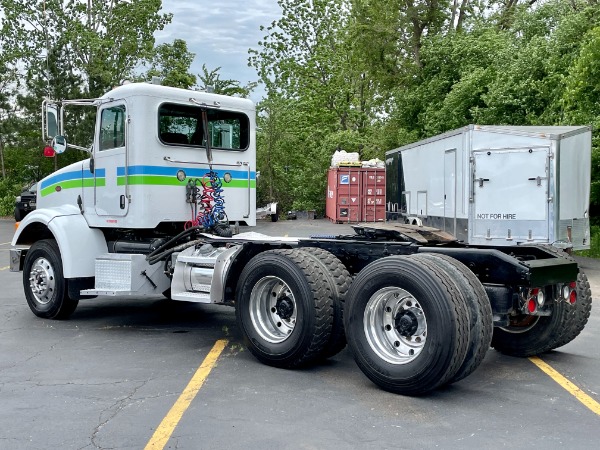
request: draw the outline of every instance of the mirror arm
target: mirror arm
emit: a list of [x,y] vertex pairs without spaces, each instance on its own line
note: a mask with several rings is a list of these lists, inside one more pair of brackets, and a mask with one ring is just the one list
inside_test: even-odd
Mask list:
[[80,146],[73,144],[67,143],[67,147],[70,148],[72,148],[83,151],[91,155],[92,154],[92,150],[93,149]]

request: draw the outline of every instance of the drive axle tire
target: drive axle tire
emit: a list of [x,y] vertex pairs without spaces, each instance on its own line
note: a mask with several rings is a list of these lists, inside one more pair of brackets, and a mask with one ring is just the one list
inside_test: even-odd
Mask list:
[[493,332],[493,321],[491,305],[485,289],[480,281],[469,268],[459,261],[449,256],[435,253],[420,253],[413,258],[422,258],[427,259],[438,265],[450,275],[464,294],[470,315],[470,340],[465,360],[455,375],[448,382],[453,383],[466,377],[476,370],[483,360],[490,346]]
[[[523,315],[511,318],[512,324],[508,327],[494,329],[492,341],[492,347],[505,354],[524,357],[540,354],[562,346],[573,340],[584,328],[590,315],[592,299],[588,280],[585,274],[580,269],[576,282],[577,300],[574,306],[562,300],[554,301],[551,316],[544,316],[540,317]],[[559,257],[574,261],[574,258],[562,250],[549,245],[539,244],[530,247],[538,248]]]
[[577,296],[576,304],[566,304],[567,314],[567,321],[557,343],[552,348],[557,348],[567,344],[576,338],[584,328],[590,316],[592,307],[592,295],[588,279],[585,273],[580,270],[578,275],[576,288]]
[[56,241],[48,239],[39,241],[33,244],[25,256],[23,272],[23,282],[25,295],[30,308],[36,316],[49,319],[66,319],[73,313],[78,304],[78,300],[69,299],[66,281],[63,276],[61,255]]
[[330,252],[320,248],[312,247],[306,247],[301,250],[312,257],[316,263],[321,265],[329,281],[333,294],[333,322],[331,335],[325,347],[321,356],[325,359],[335,355],[345,348],[347,343],[344,330],[343,315],[347,292],[352,281],[352,278],[347,269],[337,257]]
[[548,351],[555,348],[562,334],[568,315],[567,305],[563,300],[552,303],[552,311],[550,316],[519,315],[510,318],[511,322],[508,327],[498,327],[494,328],[491,346],[500,352],[512,356],[525,357],[537,355]]
[[252,258],[246,265],[241,273],[236,294],[236,316],[238,325],[243,335],[245,344],[252,354],[263,363],[276,367],[291,368],[308,365],[320,356],[331,336],[333,319],[333,293],[325,271],[322,266],[314,263],[314,258],[298,249],[265,251]]
[[424,394],[446,383],[457,373],[465,358],[469,341],[469,319],[464,296],[444,270],[428,261],[404,256],[391,256],[374,261],[363,269],[355,278],[348,292],[344,318],[347,339],[358,366],[375,384],[388,391],[408,395],[419,395]]

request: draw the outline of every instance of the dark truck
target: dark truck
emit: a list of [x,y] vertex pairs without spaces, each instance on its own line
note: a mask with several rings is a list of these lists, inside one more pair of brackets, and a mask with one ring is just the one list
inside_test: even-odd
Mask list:
[[20,195],[16,197],[15,201],[15,205],[14,216],[17,222],[21,221],[25,216],[36,208],[37,183],[33,183],[23,188],[23,190]]

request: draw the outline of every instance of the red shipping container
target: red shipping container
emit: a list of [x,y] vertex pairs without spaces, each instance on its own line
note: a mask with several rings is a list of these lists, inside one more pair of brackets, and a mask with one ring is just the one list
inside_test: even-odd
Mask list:
[[385,169],[350,167],[337,167],[329,169],[326,206],[326,216],[331,220],[338,223],[385,220]]

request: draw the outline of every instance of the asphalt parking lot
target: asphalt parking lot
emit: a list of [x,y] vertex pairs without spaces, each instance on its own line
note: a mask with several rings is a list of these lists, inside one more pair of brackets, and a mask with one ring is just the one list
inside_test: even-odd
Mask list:
[[[566,380],[559,384],[530,360],[504,356],[490,349],[479,369],[462,381],[422,398],[404,397],[381,391],[360,372],[347,349],[325,364],[305,370],[289,371],[263,366],[243,348],[232,308],[181,303],[158,298],[101,298],[81,301],[75,313],[66,321],[39,320],[29,310],[22,291],[21,275],[8,271],[8,255],[15,222],[0,219],[0,449],[123,449],[162,448],[154,435],[166,422],[165,448],[190,449],[277,449],[494,448],[597,448],[600,437],[600,317],[598,295],[600,291],[600,262],[578,258],[590,280],[594,299],[593,313],[583,333],[569,344],[540,358]],[[274,235],[346,234],[350,227],[321,220],[262,222],[256,231]],[[588,404],[577,399],[576,393],[587,394]]]

